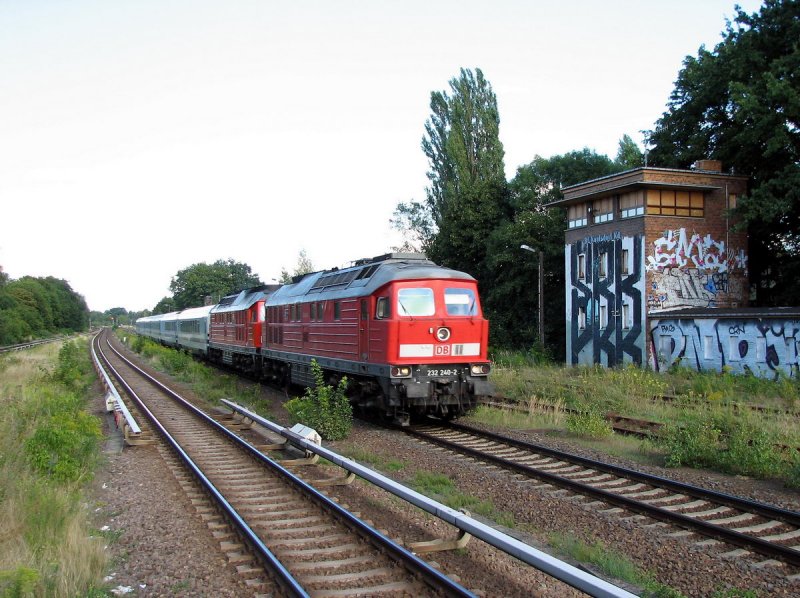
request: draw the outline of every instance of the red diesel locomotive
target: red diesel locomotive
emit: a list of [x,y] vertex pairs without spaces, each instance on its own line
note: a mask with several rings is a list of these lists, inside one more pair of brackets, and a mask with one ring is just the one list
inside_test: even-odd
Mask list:
[[[319,272],[296,277],[292,284],[258,287],[227,297],[209,311],[207,356],[212,360],[225,363],[252,374],[282,384],[314,385],[310,363],[315,359],[332,383],[346,375],[353,405],[405,423],[414,415],[435,415],[448,418],[465,413],[474,406],[479,397],[492,394],[487,377],[491,368],[487,357],[488,321],[483,317],[475,279],[468,274],[438,266],[420,254],[389,254],[356,262],[352,267]],[[137,320],[137,328],[148,332],[153,325],[163,325],[173,314]],[[148,325],[150,318],[159,320]]]

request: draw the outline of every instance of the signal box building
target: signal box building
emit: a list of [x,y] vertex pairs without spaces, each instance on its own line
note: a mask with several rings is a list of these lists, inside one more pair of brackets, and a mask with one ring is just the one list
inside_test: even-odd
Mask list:
[[612,366],[630,363],[661,369],[677,363],[698,369],[731,369],[767,375],[780,368],[790,375],[797,375],[797,343],[800,327],[799,310],[755,310],[747,307],[749,298],[747,233],[734,230],[729,211],[746,191],[747,178],[723,173],[719,161],[704,160],[689,170],[642,167],[563,188],[564,199],[548,205],[566,207],[568,226],[565,235],[565,278],[566,282],[567,364]]

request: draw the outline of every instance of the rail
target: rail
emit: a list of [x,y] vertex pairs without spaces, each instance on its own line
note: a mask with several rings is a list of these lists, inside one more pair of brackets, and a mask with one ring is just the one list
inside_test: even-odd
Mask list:
[[[126,441],[131,442],[129,435],[138,436],[141,434],[141,429],[133,415],[132,415],[117,391],[101,362],[95,350],[95,342],[99,337],[99,332],[94,338],[90,346],[95,369],[101,376],[102,382],[107,391],[106,404],[109,411],[114,411],[117,427],[123,431]],[[121,416],[123,421],[119,421]]]
[[[128,360],[107,341],[110,348],[119,358],[145,378],[154,386],[168,395],[201,420],[217,430],[232,442],[329,511],[333,513],[348,526],[401,562],[408,564],[423,577],[430,586],[449,596],[472,596],[474,595],[426,562],[381,534],[273,460],[263,454],[246,441],[181,396]],[[116,370],[113,374],[139,405],[143,412],[211,496],[218,502],[228,518],[236,527],[267,566],[275,572],[279,584],[291,595],[304,596],[308,595],[295,578],[206,476],[124,380]]]
[[489,526],[400,484],[371,469],[307,440],[294,432],[263,417],[234,402],[223,399],[222,402],[232,410],[269,430],[282,436],[296,447],[320,456],[437,517],[459,529],[474,536],[557,579],[590,595],[600,597],[634,597],[631,593],[555,558]]

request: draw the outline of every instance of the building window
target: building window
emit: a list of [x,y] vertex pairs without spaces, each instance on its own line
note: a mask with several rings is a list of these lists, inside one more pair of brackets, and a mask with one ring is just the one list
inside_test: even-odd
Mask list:
[[577,266],[578,274],[578,280],[585,280],[586,276],[585,267],[586,257],[585,259],[585,254],[578,254],[578,262]]
[[630,304],[626,303],[622,303],[622,329],[630,329],[631,325],[630,312]]
[[649,189],[647,192],[647,215],[664,215],[694,217],[704,217],[704,196],[702,192]]
[[599,256],[598,270],[598,274],[600,278],[606,278],[608,273],[607,263],[608,261],[608,256],[607,252],[601,252]]
[[568,228],[572,229],[573,228],[582,227],[587,225],[586,204],[580,204],[576,205],[568,206]]
[[731,193],[728,197],[728,209],[735,209],[737,206],[737,199],[738,199],[736,194]]
[[593,220],[594,225],[614,220],[613,219],[613,198],[609,197],[604,199],[594,201],[592,206]]
[[630,270],[629,261],[629,257],[630,251],[627,249],[622,249],[621,254],[621,275],[625,276],[629,275]]
[[641,190],[623,194],[619,198],[619,206],[621,218],[629,218],[644,215],[644,192]]
[[599,325],[600,329],[605,329],[608,325],[608,305],[599,305]]
[[581,306],[578,309],[578,330],[582,330],[586,328],[586,311],[585,307]]

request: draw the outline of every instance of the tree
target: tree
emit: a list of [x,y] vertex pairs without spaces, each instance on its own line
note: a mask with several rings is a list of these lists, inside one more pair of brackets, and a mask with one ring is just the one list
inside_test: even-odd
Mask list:
[[619,140],[618,151],[615,162],[621,169],[625,170],[644,166],[644,155],[638,146],[627,133]]
[[748,15],[737,7],[734,21],[728,23],[721,42],[711,52],[701,46],[696,57],[687,57],[679,74],[666,111],[650,133],[651,161],[654,165],[686,168],[699,158],[720,159],[725,166],[750,177],[750,190],[747,197],[741,198],[735,212],[748,228],[751,238],[749,269],[759,305],[795,303],[800,287],[800,75],[800,2],[796,0],[766,0],[759,12]]
[[282,284],[287,284],[291,283],[294,277],[314,272],[316,269],[310,258],[308,258],[306,250],[302,249],[299,253],[296,265],[291,275],[285,268],[282,268],[279,282]]
[[564,242],[565,214],[563,209],[545,208],[546,204],[562,199],[563,187],[610,174],[625,169],[623,165],[591,150],[586,148],[547,158],[537,156],[529,164],[519,167],[514,178],[509,184],[510,202],[515,213],[512,219],[494,231],[492,238],[491,266],[495,273],[495,281],[488,293],[491,303],[504,306],[492,316],[492,342],[506,347],[525,348],[542,341],[536,337],[538,315],[538,259],[533,255],[521,251],[520,247],[523,243],[543,252],[543,269],[545,325],[545,348],[555,357],[562,357],[565,351]]
[[176,311],[175,301],[172,297],[166,296],[159,301],[153,309],[152,312],[153,315],[165,314],[170,313]]
[[82,296],[74,292],[66,281],[51,277],[37,278],[26,276],[18,280],[10,281],[0,287],[0,344],[13,344],[37,337],[46,337],[58,332],[65,333],[85,330],[88,324],[88,309]]
[[394,214],[393,225],[404,232],[406,249],[421,249],[434,261],[444,266],[467,272],[477,278],[484,301],[484,308],[491,319],[506,308],[495,301],[487,291],[494,286],[496,276],[490,256],[493,232],[512,217],[508,197],[508,188],[504,173],[504,150],[499,138],[499,113],[495,94],[480,69],[472,70],[462,68],[459,76],[449,81],[450,91],[431,92],[431,115],[425,126],[422,148],[428,160],[429,168],[425,200],[399,204]]
[[218,301],[223,296],[262,284],[258,276],[253,274],[249,265],[230,260],[218,260],[212,264],[198,263],[179,271],[172,279],[169,289],[173,292],[174,308],[179,310],[203,305],[205,298],[210,296],[213,301]]
[[434,91],[431,95],[431,115],[425,126],[422,148],[429,162],[428,178],[430,182],[424,202],[401,203],[395,212],[394,226],[411,231],[412,237],[432,259],[444,265],[463,269],[481,279],[486,276],[486,239],[498,223],[508,217],[507,188],[504,173],[504,150],[499,138],[499,114],[495,95],[480,69],[461,69],[460,76],[450,81],[450,93]]

